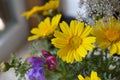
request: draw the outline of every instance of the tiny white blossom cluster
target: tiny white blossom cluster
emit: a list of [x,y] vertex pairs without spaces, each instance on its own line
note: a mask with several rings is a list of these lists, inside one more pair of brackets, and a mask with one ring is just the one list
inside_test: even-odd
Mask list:
[[[89,18],[87,17],[92,18],[93,21],[103,17],[107,17],[105,18],[112,16],[116,17],[119,21],[120,19],[120,0],[80,0],[79,5],[79,6],[81,9],[85,8],[82,14],[80,10],[78,17],[80,18],[77,20],[81,20],[80,19],[84,21],[85,20],[87,19],[85,18]],[[91,24],[90,20],[87,20],[89,21],[85,21]],[[83,16],[84,13],[85,16]]]

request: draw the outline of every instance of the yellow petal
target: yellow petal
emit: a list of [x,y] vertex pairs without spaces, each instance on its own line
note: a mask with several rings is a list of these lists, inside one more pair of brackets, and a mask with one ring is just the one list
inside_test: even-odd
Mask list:
[[90,77],[86,76],[88,77],[85,77],[85,80],[91,80]]
[[26,17],[26,19],[29,19],[32,15],[33,14],[28,11],[25,12],[21,15]]
[[32,34],[39,34],[40,32],[41,31],[37,28],[33,28],[31,31]]
[[85,80],[83,76],[82,75],[78,75],[78,79],[81,80]]
[[76,26],[77,22],[76,20],[72,20],[70,23],[70,30],[73,35],[75,35]]
[[64,47],[66,48],[61,48],[57,53],[57,54],[63,61],[67,61],[67,57],[68,51],[69,50],[68,47]]
[[87,52],[83,46],[81,45],[77,50],[78,53],[78,50],[81,57],[85,57],[87,54]]
[[28,41],[31,41],[39,38],[39,36],[36,35],[28,37]]
[[119,42],[116,44],[118,49],[117,51],[117,54],[120,55],[120,42]]
[[60,22],[60,27],[63,33],[68,34],[70,33],[68,24],[64,21],[61,23]]
[[52,0],[48,1],[43,7],[44,7],[44,10],[57,9],[59,5],[59,0]]
[[83,44],[88,43],[94,43],[96,41],[96,37],[87,37],[83,39]]
[[58,56],[64,61],[66,61],[67,53],[68,55],[68,49],[69,51],[68,47],[64,47],[66,48],[61,48],[57,53]]
[[99,48],[104,49],[109,47],[110,43],[108,42],[103,42],[99,43],[98,47],[99,45]]
[[66,35],[59,31],[55,31],[54,36],[59,38],[66,39],[67,35]]
[[116,44],[112,44],[110,48],[110,54],[112,55],[116,53],[117,52],[117,48]]
[[59,38],[55,38],[53,39],[52,40],[52,45],[53,43],[55,47],[59,48],[63,48],[67,45],[67,41],[64,40]]
[[95,46],[91,44],[85,44],[83,45],[86,50],[93,50],[93,49]]
[[75,54],[75,52],[71,50],[68,50],[68,53],[66,58],[66,62],[69,63],[73,63],[74,59],[73,54]]
[[46,18],[45,18],[44,22],[46,25],[47,26],[51,26],[50,22],[50,18],[48,17]]
[[79,62],[82,61],[82,57],[80,56],[79,52],[76,51],[76,53],[74,55],[75,60]]
[[92,30],[93,29],[89,26],[86,26],[83,33],[81,35],[82,38],[88,36]]
[[52,18],[52,23],[51,21],[52,24],[50,25],[54,26],[58,26],[58,24],[60,20],[62,15],[61,14],[57,14],[56,16]]
[[100,80],[100,79],[97,74],[97,72],[93,71],[91,73],[91,79],[89,80]]
[[57,55],[61,58],[67,55],[66,53],[65,55],[66,51],[64,49],[60,49],[57,53]]
[[97,72],[93,71],[91,73],[91,78],[93,76],[97,76]]
[[47,25],[43,22],[45,21],[41,21],[38,26],[38,27],[41,31],[47,27],[49,26],[45,26]]
[[77,35],[80,36],[84,28],[84,23],[83,22],[79,22],[76,26],[77,27],[76,30],[77,28],[76,32],[77,30]]

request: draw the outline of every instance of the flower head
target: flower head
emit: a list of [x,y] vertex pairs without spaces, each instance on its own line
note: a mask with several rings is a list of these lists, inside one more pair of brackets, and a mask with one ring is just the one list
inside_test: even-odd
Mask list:
[[54,70],[56,68],[57,62],[55,57],[53,56],[48,56],[50,57],[46,58],[46,64],[48,68],[48,70]]
[[50,70],[54,70],[56,68],[57,62],[55,57],[47,51],[46,50],[42,50],[42,54],[45,58],[45,63],[47,66],[49,71]]
[[28,19],[34,14],[38,12],[40,13],[40,12],[44,13],[42,14],[49,13],[49,10],[54,10],[58,8],[59,4],[59,0],[51,0],[42,6],[36,6],[34,7],[30,10],[23,13],[23,17],[24,16]]
[[28,37],[28,41],[29,41],[40,38],[41,37],[45,37],[53,33],[57,27],[61,17],[61,14],[57,14],[59,15],[54,16],[50,22],[50,18],[48,16],[44,21],[40,22],[40,25],[39,23],[38,28],[33,28],[31,31],[32,35],[33,34],[35,35]]
[[40,6],[34,6],[31,10],[27,11],[22,14],[24,16],[28,19],[34,14],[38,12],[38,11],[42,11],[44,8]]
[[120,22],[115,19],[116,18],[111,17],[110,19],[109,17],[109,20],[102,19],[98,21],[97,22],[93,30],[93,34],[96,36],[96,40],[99,46],[99,48],[104,49],[108,48],[109,46],[110,48],[110,53],[111,55],[116,54],[114,53],[120,54]]
[[95,47],[91,44],[95,42],[95,37],[89,36],[90,33],[92,29],[90,26],[86,26],[84,29],[84,23],[82,22],[77,22],[76,20],[72,20],[70,24],[70,28],[67,23],[63,21],[60,25],[61,31],[63,32],[57,31],[56,31],[54,35],[54,36],[57,37],[52,39],[52,43],[55,47],[60,48],[60,49],[57,53],[60,58],[62,58],[63,61],[65,61],[69,63],[73,63],[74,60],[79,61],[81,61],[83,57],[84,58],[87,54],[87,50],[91,50]]
[[9,63],[5,62],[1,62],[0,65],[0,72],[4,72],[9,70],[11,66],[10,67]]
[[81,80],[102,80],[98,77],[97,72],[93,71],[92,70],[90,77],[88,77],[88,76],[84,78],[82,75],[78,75],[78,79]]
[[27,77],[28,75],[29,80],[47,80],[45,78],[44,69],[43,64],[44,66],[44,60],[40,57],[31,57],[29,58],[28,58],[27,62],[29,62],[32,66],[32,67],[27,73]]

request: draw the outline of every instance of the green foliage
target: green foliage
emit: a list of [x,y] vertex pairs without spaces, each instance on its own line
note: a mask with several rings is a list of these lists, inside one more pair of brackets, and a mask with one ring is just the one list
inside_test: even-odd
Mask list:
[[11,56],[11,63],[10,64],[12,68],[14,68],[16,75],[17,76],[21,79],[24,78],[25,80],[25,75],[28,70],[30,69],[30,66],[26,61],[25,59],[23,62],[22,58],[17,58],[13,53]]
[[[120,79],[119,75],[120,77],[120,61],[119,57],[118,59],[115,59],[115,56],[109,56],[108,53],[108,49],[104,50],[106,51],[100,50],[99,51],[96,47],[92,52],[89,52],[89,55],[80,62],[74,62],[73,64],[69,64],[65,62],[64,62],[56,56],[58,64],[56,69],[54,71],[50,71],[46,70],[46,73],[45,71],[48,80],[78,80],[77,76],[80,74],[84,76],[90,76],[91,71],[93,70],[97,72],[99,77],[102,79],[100,80],[118,80]],[[111,64],[112,66],[116,66],[110,69]],[[98,54],[94,54],[96,53],[98,52]]]
[[[69,64],[65,62],[64,62],[58,57],[56,53],[57,53],[58,49],[53,47],[51,47],[50,41],[47,41],[47,40],[44,42],[45,44],[46,45],[42,45],[43,43],[43,41],[41,44],[41,40],[37,40],[39,41],[34,42],[32,45],[33,48],[31,49],[35,52],[33,53],[38,53],[36,52],[40,51],[38,47],[39,46],[41,45],[43,46],[47,48],[46,49],[50,51],[50,53],[54,55],[56,57],[57,61],[57,66],[55,70],[51,71],[49,71],[45,66],[45,71],[46,79],[49,80],[78,80],[77,76],[80,74],[84,76],[90,76],[91,71],[95,71],[99,74],[98,75],[101,79],[102,80],[119,80],[120,78],[120,57],[118,55],[114,56],[110,56],[108,52],[110,51],[108,49],[104,50],[99,50],[101,49],[96,48],[92,51],[87,53],[90,53],[84,58],[83,59],[81,62],[74,62],[73,64]],[[21,79],[25,79],[25,75],[27,71],[31,68],[29,64],[28,64],[25,59],[24,61],[22,58],[18,58],[13,54],[11,57],[11,62],[9,63],[10,67],[15,69],[16,76],[17,76]]]
[[[47,68],[45,68],[45,73],[47,80],[78,80],[77,76],[80,74],[84,76],[90,76],[91,71],[93,70],[97,72],[99,77],[103,80],[118,80],[120,79],[119,75],[120,77],[120,59],[118,55],[116,56],[110,56],[109,53],[109,49],[103,50],[98,49],[100,48],[96,48],[90,52],[88,52],[89,54],[84,58],[83,59],[81,62],[74,62],[73,64],[69,64],[65,62],[62,61],[57,55],[57,53],[58,49],[53,47],[54,46],[50,44],[50,40],[45,40],[39,39],[41,40],[36,40],[35,43],[34,41],[32,45],[33,49],[32,47],[33,52],[37,53],[39,52],[40,54],[40,46],[42,46],[44,47],[42,48],[47,50],[56,57],[57,61],[57,66],[55,70],[51,71],[47,70]],[[25,73],[24,72],[22,73],[22,71],[23,67],[25,67],[28,65],[24,65],[20,67],[19,67],[18,71],[16,68],[17,73],[22,74],[22,76],[24,76]],[[15,58],[13,58],[16,62],[14,63],[19,63],[20,60],[19,60]],[[110,66],[113,66],[111,69]],[[24,62],[23,64],[25,64]]]

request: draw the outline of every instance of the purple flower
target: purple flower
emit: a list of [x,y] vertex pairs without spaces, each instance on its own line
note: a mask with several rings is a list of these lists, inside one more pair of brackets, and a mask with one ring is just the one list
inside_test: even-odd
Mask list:
[[31,57],[27,59],[27,63],[28,61],[32,66],[33,67],[38,67],[43,66],[44,62],[44,60],[40,57]]
[[32,68],[29,72],[28,70],[27,75],[29,79],[30,80],[46,80],[44,73],[44,68],[42,67],[36,67]]
[[47,64],[48,70],[52,70],[56,68],[57,62],[55,57],[51,54],[45,50],[42,50],[42,54],[45,58],[46,61],[45,62],[46,66]]
[[45,62],[44,61],[41,57],[31,57],[27,59],[27,63],[28,62],[32,65],[32,69],[31,70],[27,72],[27,77],[28,75],[29,80],[47,80],[45,78],[44,71],[44,67],[43,66]]

